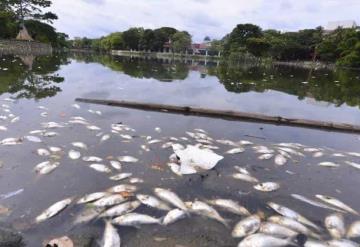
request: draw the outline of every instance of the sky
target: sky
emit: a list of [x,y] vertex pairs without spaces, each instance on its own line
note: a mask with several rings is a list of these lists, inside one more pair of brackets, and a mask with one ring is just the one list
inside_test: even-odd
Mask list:
[[239,23],[252,23],[258,25],[264,29],[277,29],[283,31],[292,31],[326,25],[329,21],[354,20],[360,25],[360,0],[53,0],[51,11],[55,12],[59,18],[54,24],[58,31],[68,33],[71,38],[78,37],[85,37],[94,38],[103,36],[116,31],[123,31],[131,27],[157,28],[164,26],[169,26],[188,31],[192,36],[194,41],[201,41],[205,36],[209,36],[213,39],[218,39],[230,32]]

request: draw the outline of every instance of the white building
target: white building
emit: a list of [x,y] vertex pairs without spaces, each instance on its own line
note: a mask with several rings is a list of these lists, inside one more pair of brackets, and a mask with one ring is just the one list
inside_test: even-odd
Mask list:
[[328,22],[328,23],[325,29],[327,31],[333,31],[340,27],[343,28],[356,28],[357,26],[356,22],[352,20],[347,20],[345,21],[338,21]]

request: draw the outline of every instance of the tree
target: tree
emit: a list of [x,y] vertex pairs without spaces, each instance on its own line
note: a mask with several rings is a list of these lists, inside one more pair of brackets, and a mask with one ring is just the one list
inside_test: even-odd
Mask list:
[[210,42],[211,40],[212,39],[208,36],[205,36],[204,41],[206,42]]
[[182,32],[178,32],[173,35],[172,35],[171,39],[172,43],[172,47],[175,52],[183,52],[188,48],[191,46],[191,36],[188,32],[184,31]]
[[246,42],[246,47],[250,53],[254,54],[253,55],[258,57],[266,55],[266,54],[270,47],[270,43],[269,43],[263,38],[248,38]]
[[148,50],[153,51],[155,48],[155,33],[154,31],[150,29],[145,29],[142,37],[140,41],[140,49],[144,50]]
[[169,41],[171,38],[177,31],[175,28],[167,27],[161,27],[163,28],[155,29],[154,32],[154,36],[155,36],[153,44],[153,50],[156,51],[161,51],[163,48],[165,43]]
[[139,49],[140,41],[143,35],[144,29],[142,28],[131,28],[126,31],[122,33],[122,38],[126,49],[137,50]]
[[12,12],[8,11],[0,11],[0,38],[4,39],[8,39],[13,37],[15,36],[17,31],[17,27],[14,14]]

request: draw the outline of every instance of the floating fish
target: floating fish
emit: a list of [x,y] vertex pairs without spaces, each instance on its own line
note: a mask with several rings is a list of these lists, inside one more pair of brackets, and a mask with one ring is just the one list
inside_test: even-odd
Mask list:
[[50,149],[49,150],[54,153],[59,152],[63,151],[62,150],[60,147],[56,147],[52,146],[48,148]]
[[275,164],[281,166],[286,164],[287,160],[283,155],[279,154],[277,154],[274,159]]
[[360,221],[356,221],[352,223],[349,228],[346,235],[348,239],[349,238],[356,238],[360,237]]
[[116,229],[112,224],[111,221],[106,221],[105,226],[104,234],[103,235],[102,246],[105,247],[120,247],[121,243],[121,240],[119,235]]
[[73,224],[75,225],[78,224],[86,223],[98,217],[102,210],[102,208],[92,207],[86,207],[85,209],[78,214],[74,220]]
[[77,109],[80,109],[80,105],[76,104],[72,104],[72,108],[73,107]]
[[127,192],[132,193],[130,192],[134,192],[138,189],[137,188],[135,185],[125,184],[119,184],[121,185],[117,185],[112,187],[108,189],[108,191],[114,193]]
[[126,198],[119,194],[112,194],[114,195],[109,195],[101,197],[99,199],[92,203],[94,206],[99,207],[103,207],[112,206],[123,202],[127,200]]
[[266,160],[270,159],[275,155],[271,153],[266,153],[261,155],[257,158],[260,160]]
[[142,204],[155,208],[162,210],[168,211],[172,209],[168,206],[168,205],[163,202],[162,202],[155,197],[150,195],[138,194],[137,193],[136,197]]
[[4,194],[0,194],[0,200],[4,200],[10,198],[19,194],[23,192],[25,190],[23,189],[19,189],[15,191],[14,191]]
[[319,166],[328,167],[332,168],[339,167],[340,165],[333,162],[322,162],[318,163]]
[[297,194],[291,194],[292,197],[296,199],[304,202],[317,207],[333,210],[341,212],[343,212],[342,210],[332,207],[329,206],[323,203],[316,201],[313,200]]
[[295,211],[291,209],[286,207],[272,202],[268,202],[267,204],[274,210],[278,213],[284,216],[289,218],[294,219],[302,223],[312,227],[315,229],[320,230],[320,228],[309,220],[304,217]]
[[221,223],[227,227],[229,227],[229,226],[226,220],[213,208],[204,202],[196,200],[195,202],[191,203],[191,212],[198,214],[205,217],[213,219]]
[[56,215],[64,209],[72,202],[72,198],[67,198],[65,199],[55,203],[48,208],[44,211],[38,216],[36,218],[36,222],[39,223],[51,218]]
[[84,161],[89,162],[101,162],[103,159],[99,157],[93,156],[85,156],[81,159]]
[[325,154],[323,152],[319,151],[320,152],[315,152],[313,155],[314,158],[318,158],[323,156]]
[[182,176],[182,174],[180,170],[180,165],[179,165],[175,163],[169,162],[171,163],[167,163],[167,164],[170,168],[170,170],[174,173],[179,176]]
[[259,229],[259,233],[261,233],[279,237],[282,238],[292,238],[299,234],[295,231],[287,227],[276,223],[268,222],[262,222]]
[[238,172],[243,174],[250,175],[250,173],[246,168],[238,166],[234,166],[234,167]]
[[133,139],[133,137],[129,135],[125,134],[120,134],[120,136],[124,139],[129,140]]
[[161,133],[161,128],[160,127],[156,127],[155,130],[156,132]]
[[138,208],[141,204],[139,201],[129,201],[131,202],[126,202],[112,207],[101,214],[99,217],[113,217],[129,213],[133,211]]
[[125,226],[134,226],[138,227],[139,225],[146,224],[161,224],[161,219],[159,218],[155,218],[151,216],[143,214],[135,213],[127,213],[129,214],[122,215],[113,219],[112,222],[114,224]]
[[38,148],[40,149],[36,149],[38,150],[36,151],[39,156],[49,156],[50,154],[50,152],[46,149],[42,148]]
[[45,137],[52,137],[60,135],[59,134],[59,133],[51,131],[52,132],[45,132],[41,134]]
[[3,126],[0,126],[0,131],[7,131],[7,127]]
[[0,143],[2,145],[8,146],[9,145],[14,145],[21,144],[22,142],[22,138],[7,138],[3,139]]
[[77,204],[81,204],[91,202],[99,199],[104,197],[105,196],[109,194],[106,192],[96,192],[94,193],[88,194],[80,198],[77,202]]
[[149,141],[148,142],[149,146],[151,144],[159,143],[163,141],[158,139],[157,139],[153,139]]
[[238,247],[266,247],[275,246],[279,247],[284,246],[289,246],[294,245],[291,241],[290,239],[286,239],[278,238],[277,237],[261,233],[257,233],[244,238],[238,245]]
[[101,128],[94,125],[90,125],[86,126],[86,128],[92,131],[96,131],[101,130]]
[[52,162],[46,161],[39,164],[35,167],[35,171],[43,175],[51,173],[51,172],[57,168],[60,164],[59,162]]
[[237,147],[239,148],[234,148],[227,151],[225,152],[228,154],[234,154],[241,153],[245,151],[245,149],[241,147]]
[[360,169],[360,164],[354,162],[346,161],[345,162],[345,163],[357,169]]
[[102,136],[100,140],[100,142],[104,142],[110,139],[110,135],[108,134],[106,134]]
[[130,177],[132,176],[132,173],[122,173],[109,177],[110,181],[111,180],[119,181]]
[[331,205],[339,208],[356,215],[359,215],[359,213],[349,206],[337,199],[333,197],[322,195],[318,195],[320,194],[316,195],[317,198]]
[[250,175],[241,173],[234,173],[232,176],[233,178],[241,180],[252,183],[257,183],[259,182],[258,179]]
[[330,215],[325,218],[324,224],[326,228],[329,232],[331,236],[335,239],[340,239],[344,237],[346,232],[345,226],[344,219],[342,215],[338,213],[335,213]]
[[86,144],[82,142],[72,142],[71,144],[72,146],[86,150],[88,148]]
[[327,242],[328,246],[331,247],[359,247],[359,244],[356,242],[346,239],[334,239],[336,240],[331,240]]
[[106,173],[110,173],[111,171],[111,169],[106,166],[102,164],[93,163],[95,164],[91,164],[89,167],[99,172]]
[[257,215],[251,215],[247,217],[238,222],[235,226],[231,234],[233,238],[241,238],[252,234],[256,232],[260,228],[261,220],[259,216]]
[[111,166],[115,169],[117,170],[121,170],[122,167],[120,162],[119,161],[111,160],[109,161]]
[[15,117],[9,122],[13,123],[18,122],[20,119],[20,117]]
[[272,182],[263,182],[265,183],[261,183],[254,186],[255,189],[261,191],[265,192],[269,192],[277,190],[281,187],[280,186],[278,183]]
[[122,162],[133,163],[138,162],[138,159],[132,156],[119,156],[118,159],[121,163]]
[[188,212],[188,209],[185,204],[180,198],[178,195],[171,191],[166,189],[160,188],[155,188],[154,191],[157,196],[161,199],[173,205],[178,208],[182,209],[183,211]]
[[41,124],[43,128],[51,129],[52,128],[61,128],[65,127],[61,124],[54,122],[46,122],[48,123],[43,123]]
[[69,158],[73,160],[79,159],[81,155],[80,152],[74,150],[70,150],[68,153]]
[[168,212],[163,219],[162,224],[164,225],[168,225],[173,223],[177,221],[186,217],[187,215],[188,214],[184,211],[180,209],[176,208]]
[[27,141],[38,143],[42,142],[42,141],[39,137],[33,136],[24,136],[24,139],[29,140]]
[[129,179],[129,183],[134,184],[138,183],[142,183],[145,181],[143,179],[134,177]]
[[239,205],[238,202],[232,200],[226,199],[215,199],[211,200],[208,200],[207,202],[212,205],[217,206],[222,209],[229,212],[239,215],[246,216],[250,215],[250,212],[244,207]]

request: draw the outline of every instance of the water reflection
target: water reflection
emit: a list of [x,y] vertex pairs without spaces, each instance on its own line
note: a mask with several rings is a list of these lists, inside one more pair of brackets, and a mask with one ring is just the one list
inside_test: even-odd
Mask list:
[[55,96],[55,95],[62,90],[58,84],[63,82],[65,78],[59,75],[57,72],[62,64],[68,64],[69,60],[65,54],[60,54],[56,55],[36,57],[31,55],[27,56],[16,56],[18,57],[6,56],[2,57],[0,65],[1,69],[0,72],[0,94],[7,93],[11,93],[13,98],[19,99],[20,98],[33,98],[38,99]]

